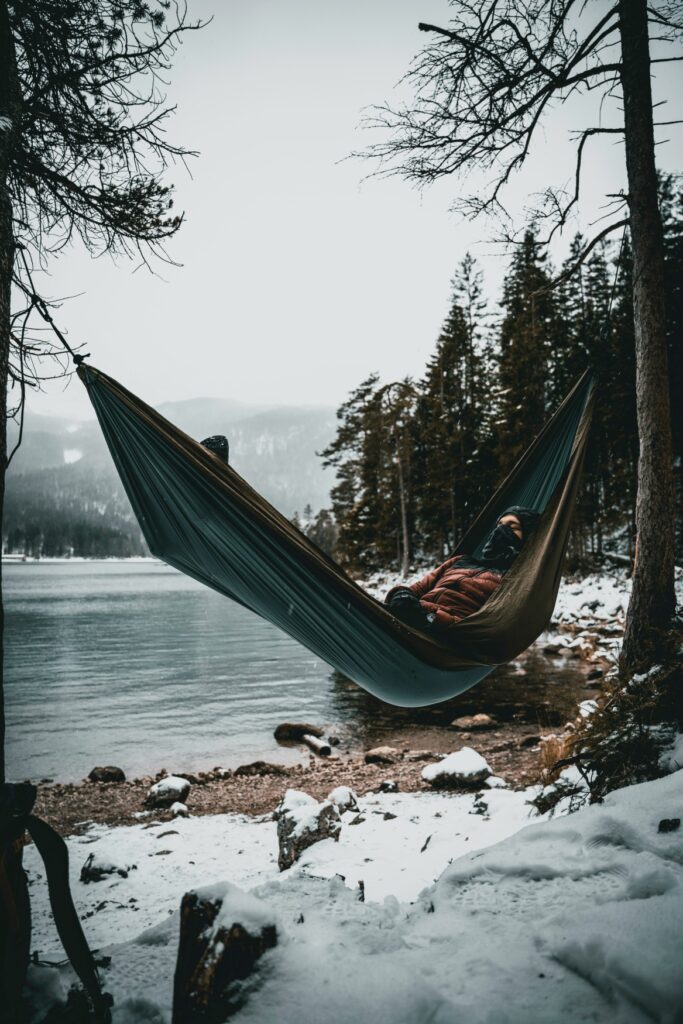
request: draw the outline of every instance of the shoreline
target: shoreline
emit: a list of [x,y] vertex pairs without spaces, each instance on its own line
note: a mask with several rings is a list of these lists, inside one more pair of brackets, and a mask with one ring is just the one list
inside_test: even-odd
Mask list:
[[[433,792],[421,775],[424,766],[464,747],[472,747],[486,759],[495,775],[505,780],[509,789],[520,790],[541,782],[541,739],[558,734],[527,723],[498,723],[492,727],[472,730],[436,727],[429,731],[429,747],[402,746],[380,763],[366,763],[364,752],[320,758],[310,754],[308,763],[285,765],[261,761],[251,762],[234,769],[217,768],[208,771],[186,772],[177,766],[123,782],[100,783],[87,780],[76,783],[55,783],[39,786],[35,812],[65,836],[84,834],[92,824],[115,826],[165,822],[174,820],[169,809],[148,809],[145,803],[150,787],[168,774],[177,775],[192,783],[186,803],[191,817],[230,813],[258,818],[272,813],[287,789],[301,789],[321,801],[337,786],[349,786],[359,797],[378,790],[383,782],[393,781],[402,793]],[[424,741],[427,737],[425,730],[416,730],[413,738]]]

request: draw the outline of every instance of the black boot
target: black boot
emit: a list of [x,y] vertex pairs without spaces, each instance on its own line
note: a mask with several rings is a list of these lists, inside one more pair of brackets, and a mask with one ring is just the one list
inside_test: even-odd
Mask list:
[[205,447],[223,461],[227,466],[229,463],[229,443],[227,437],[223,435],[213,435],[199,442]]

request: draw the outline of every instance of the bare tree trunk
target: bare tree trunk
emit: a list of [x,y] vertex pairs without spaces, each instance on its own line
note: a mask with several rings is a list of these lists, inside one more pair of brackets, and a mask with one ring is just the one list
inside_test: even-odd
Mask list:
[[407,503],[402,459],[399,447],[400,442],[397,440],[397,463],[401,519],[402,544],[401,575],[406,576],[408,572],[410,559],[410,539],[408,526]]
[[625,668],[632,668],[644,658],[654,629],[667,627],[675,610],[673,542],[674,536],[671,421],[665,325],[664,260],[662,227],[657,195],[647,13],[647,0],[619,0],[626,160],[628,181],[630,224],[633,253],[633,291],[635,332],[637,416],[640,447],[636,509],[638,555],[633,576],[633,588],[627,615],[622,660]]
[[[18,125],[21,105],[14,46],[10,28],[7,4],[0,0],[0,541],[4,498],[7,445],[6,421],[8,372],[10,333],[10,311],[12,271],[15,252],[12,222],[12,210],[8,186],[8,173],[10,152]],[[3,680],[4,676],[4,613],[2,597],[2,572],[0,563],[0,783],[5,782],[5,720]]]

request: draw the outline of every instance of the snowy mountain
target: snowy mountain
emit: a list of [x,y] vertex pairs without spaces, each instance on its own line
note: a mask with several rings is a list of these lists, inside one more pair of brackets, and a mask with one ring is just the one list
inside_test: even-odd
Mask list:
[[[25,424],[22,442],[9,469],[3,533],[11,549],[35,551],[47,534],[52,554],[63,545],[72,548],[74,531],[89,535],[84,554],[134,554],[144,552],[141,536],[96,420],[75,423],[52,417],[31,416]],[[333,478],[329,470],[324,470],[316,453],[327,445],[335,433],[335,410],[324,407],[264,407],[231,400],[204,398],[162,404],[158,410],[197,440],[221,432],[229,436],[231,465],[288,518],[310,504],[314,511],[327,505]],[[10,450],[16,442],[17,430],[13,423],[9,438]]]

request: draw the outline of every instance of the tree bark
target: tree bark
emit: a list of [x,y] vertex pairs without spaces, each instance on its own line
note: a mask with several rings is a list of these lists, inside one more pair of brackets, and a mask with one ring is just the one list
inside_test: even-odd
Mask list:
[[[0,0],[0,528],[2,523],[4,499],[7,446],[6,416],[10,333],[10,311],[12,274],[15,251],[12,220],[12,208],[9,192],[8,173],[11,150],[19,127],[21,100],[17,71],[15,48],[10,26],[7,4]],[[4,674],[4,612],[2,596],[2,571],[0,562],[0,783],[5,782],[5,735]],[[0,551],[2,534],[0,529]]]
[[407,503],[402,458],[400,450],[401,439],[397,437],[397,465],[399,490],[401,521],[402,553],[400,570],[403,577],[407,575],[410,562],[410,536],[408,526]]
[[665,320],[664,263],[663,235],[658,200],[655,161],[647,11],[647,0],[619,0],[619,23],[622,51],[621,77],[624,107],[625,148],[629,197],[630,228],[633,251],[633,290],[635,335],[637,416],[640,447],[636,507],[638,554],[633,576],[633,587],[627,615],[621,663],[628,671],[646,659],[655,630],[666,628],[675,612],[672,443]]

